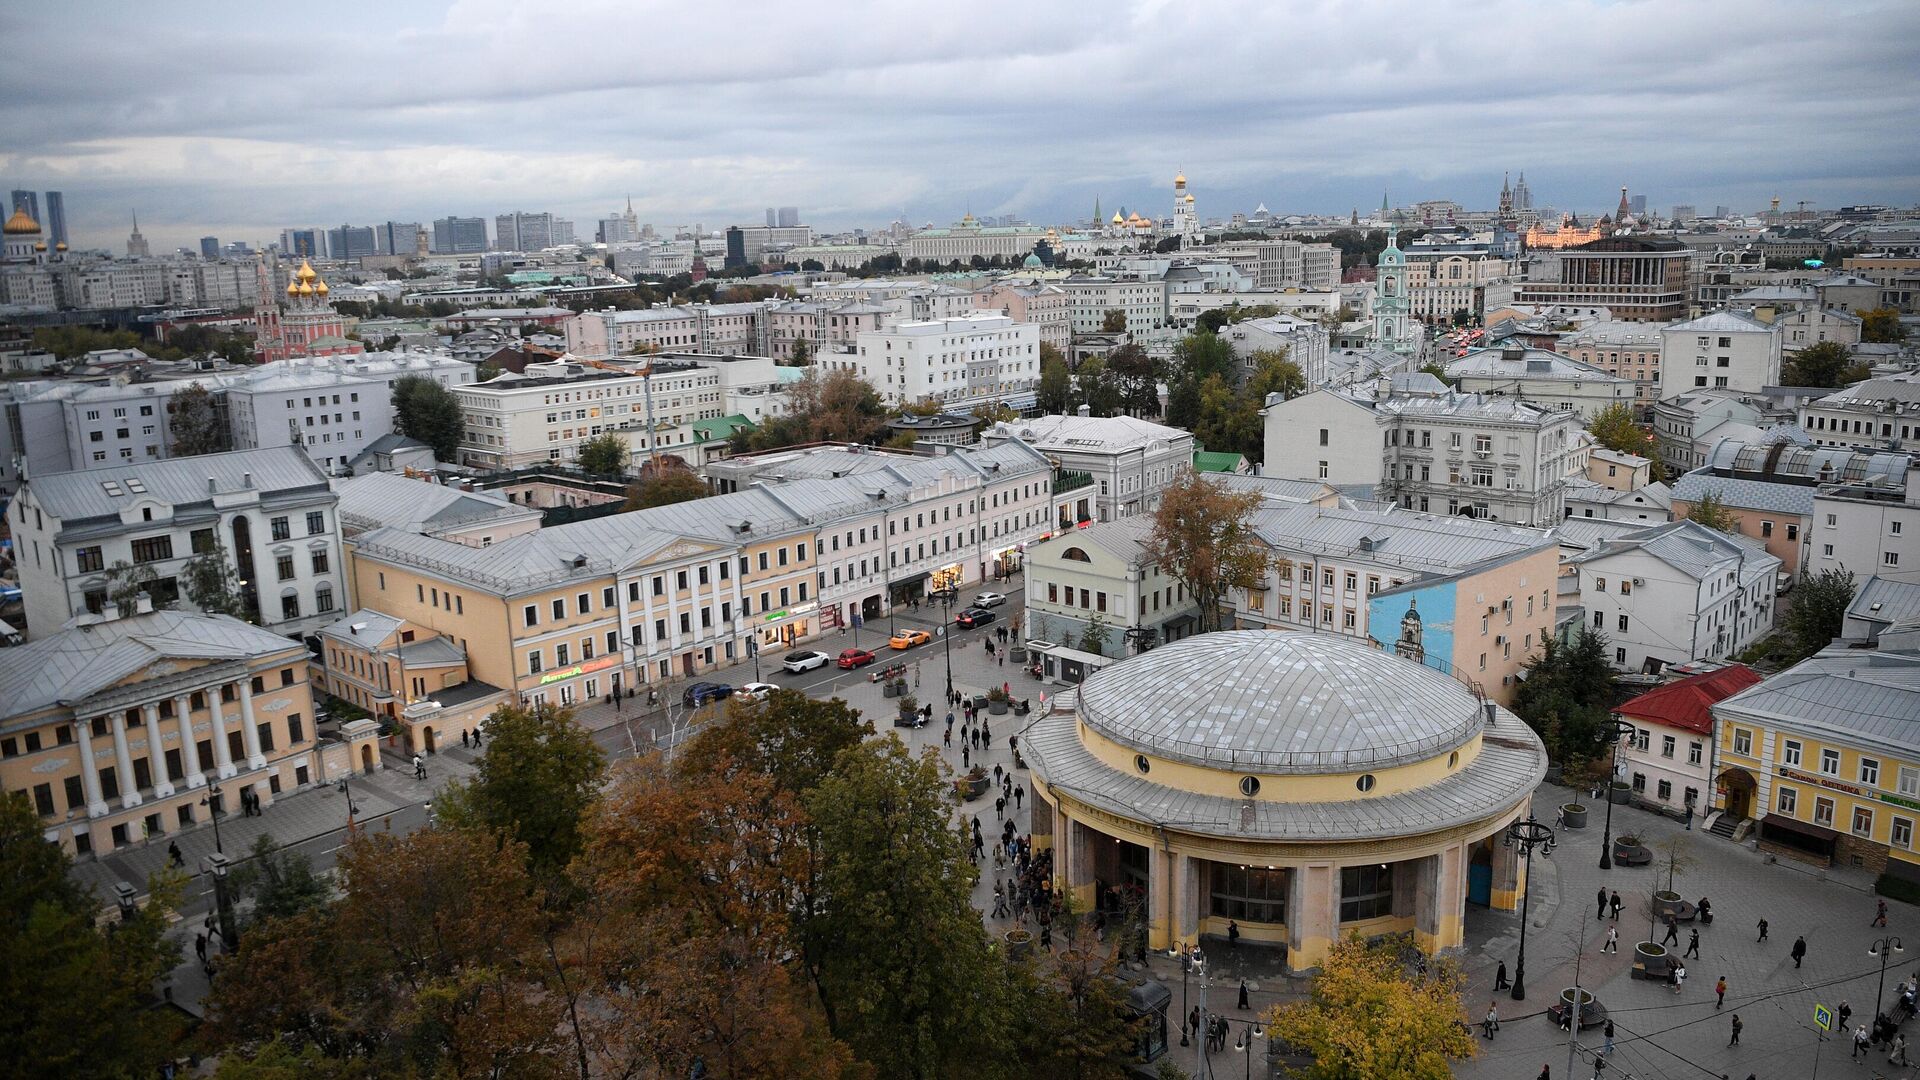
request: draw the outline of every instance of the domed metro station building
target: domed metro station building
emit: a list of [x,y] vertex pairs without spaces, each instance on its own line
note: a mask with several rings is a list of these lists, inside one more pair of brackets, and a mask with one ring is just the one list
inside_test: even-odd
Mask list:
[[1333,942],[1355,931],[1366,937],[1407,932],[1428,953],[1461,944],[1467,902],[1512,910],[1522,887],[1520,860],[1501,840],[1509,823],[1525,818],[1548,761],[1541,741],[1519,718],[1437,670],[1342,637],[1262,630],[1209,633],[1141,653],[1094,674],[1021,732],[1020,748],[1032,772],[1034,842],[1053,848],[1055,884],[1087,910],[1124,888],[1143,890],[1151,948],[1183,946],[1237,923],[1242,939],[1284,945],[1289,972],[1319,967]]

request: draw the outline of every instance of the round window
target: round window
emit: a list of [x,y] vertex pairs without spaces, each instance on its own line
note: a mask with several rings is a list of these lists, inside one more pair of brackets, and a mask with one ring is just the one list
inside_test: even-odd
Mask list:
[[1244,776],[1239,783],[1239,789],[1244,796],[1251,797],[1256,796],[1260,789],[1260,782],[1258,778],[1253,776]]
[[1457,766],[1459,755],[1457,751],[1450,753],[1448,761],[1448,768],[1451,769]]
[[1142,774],[1146,774],[1150,772],[1151,764],[1148,758],[1142,754],[1137,754],[1134,760],[1134,764],[1138,772]]
[[1363,774],[1357,780],[1357,787],[1360,792],[1369,792],[1374,788],[1376,781],[1374,774]]

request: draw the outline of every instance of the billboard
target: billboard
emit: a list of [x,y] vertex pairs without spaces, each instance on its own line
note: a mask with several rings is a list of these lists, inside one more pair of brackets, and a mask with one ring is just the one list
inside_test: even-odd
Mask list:
[[1368,606],[1368,634],[1377,646],[1413,661],[1451,673],[1454,653],[1455,582],[1443,581],[1427,586],[1407,586],[1370,598]]

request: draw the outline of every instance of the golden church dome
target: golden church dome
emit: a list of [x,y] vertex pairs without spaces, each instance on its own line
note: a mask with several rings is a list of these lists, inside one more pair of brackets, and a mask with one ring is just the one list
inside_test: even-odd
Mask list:
[[65,241],[60,241],[55,243],[55,252],[65,252],[70,248]]
[[296,280],[291,280],[285,290],[287,296],[294,296],[298,295],[300,287],[300,283]]
[[35,243],[33,247],[36,252],[45,252],[48,250],[48,246],[44,240]]
[[296,276],[302,281],[311,281],[319,276],[311,267],[310,262],[303,260],[302,265],[298,271]]
[[1119,225],[1124,223],[1124,219],[1120,213],[1116,211],[1111,219],[1112,224]]
[[1195,202],[1195,197],[1189,192],[1185,197],[1185,202],[1190,205]]
[[40,232],[40,225],[22,209],[17,209],[0,230],[6,235],[19,235],[32,234]]
[[300,296],[308,296],[314,294],[314,287],[310,284],[303,282],[296,287]]
[[1187,183],[1187,179],[1182,172],[1181,174],[1177,174],[1174,180],[1176,187],[1183,187]]
[[316,283],[313,287],[315,295],[325,297],[330,291],[328,285],[322,280]]

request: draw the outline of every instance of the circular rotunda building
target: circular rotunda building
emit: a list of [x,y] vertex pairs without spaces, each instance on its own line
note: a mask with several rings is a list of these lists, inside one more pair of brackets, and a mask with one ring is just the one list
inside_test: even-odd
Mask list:
[[1447,674],[1348,638],[1262,630],[1219,632],[1186,639],[1120,661],[1060,697],[1021,734],[1020,748],[1032,771],[1035,843],[1053,847],[1055,883],[1086,910],[1131,890],[1143,895],[1152,948],[1183,946],[1236,924],[1243,939],[1285,945],[1288,971],[1311,971],[1340,936],[1408,933],[1427,952],[1460,945],[1465,905],[1471,901],[1511,909],[1521,886],[1518,860],[1501,841],[1508,824],[1525,817],[1547,764],[1543,744],[1522,721]]

